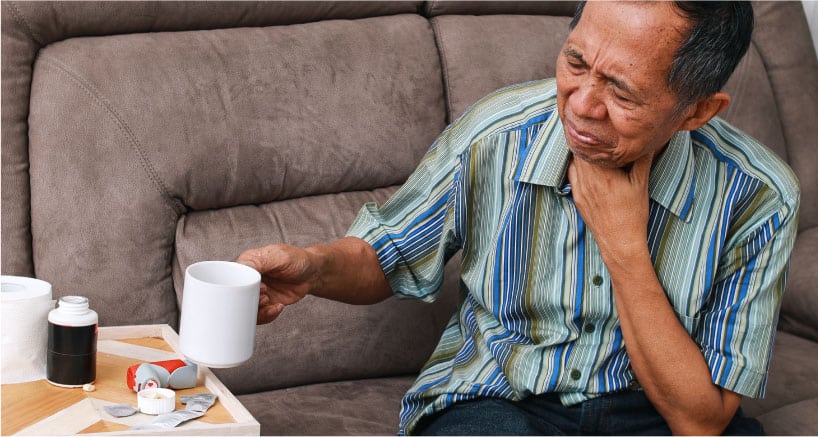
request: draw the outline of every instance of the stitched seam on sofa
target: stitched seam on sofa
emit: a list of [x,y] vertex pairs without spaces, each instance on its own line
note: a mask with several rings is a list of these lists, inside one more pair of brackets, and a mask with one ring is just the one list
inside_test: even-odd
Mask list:
[[36,37],[25,19],[22,14],[19,10],[14,2],[8,2],[9,11],[10,11],[15,21],[21,26],[28,37],[39,45],[39,46],[43,46],[44,44],[41,39]]
[[440,13],[437,9],[438,1],[424,1],[421,5],[423,15],[428,18],[432,18],[436,16]]
[[112,104],[105,99],[99,92],[86,82],[77,74],[55,59],[40,59],[44,65],[51,65],[66,75],[77,84],[114,119],[116,125],[125,135],[138,157],[142,167],[146,174],[165,201],[165,205],[176,215],[185,213],[186,209],[179,200],[170,195],[169,191],[166,186],[157,173],[147,156],[143,151],[135,135],[119,114],[114,108]]
[[438,51],[440,65],[441,67],[441,79],[443,83],[444,101],[446,108],[446,121],[447,125],[452,122],[453,117],[451,103],[450,99],[452,94],[449,84],[449,78],[448,69],[444,52],[444,45],[442,33],[438,24],[438,18],[431,18],[431,23],[434,35],[435,44]]

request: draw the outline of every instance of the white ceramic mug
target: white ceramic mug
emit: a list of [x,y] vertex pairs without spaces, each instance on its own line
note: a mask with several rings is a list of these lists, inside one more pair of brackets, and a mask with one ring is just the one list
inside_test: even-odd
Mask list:
[[254,347],[260,283],[261,276],[255,269],[239,263],[224,261],[203,261],[191,265],[186,269],[182,303],[179,337],[181,351],[189,360],[204,366],[218,368],[235,367],[248,360],[252,355]]

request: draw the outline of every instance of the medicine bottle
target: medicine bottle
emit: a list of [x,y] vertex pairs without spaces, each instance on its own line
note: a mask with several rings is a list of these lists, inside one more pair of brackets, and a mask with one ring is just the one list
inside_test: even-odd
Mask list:
[[86,384],[94,382],[96,377],[96,360],[98,321],[98,314],[89,308],[89,303],[87,297],[77,296],[66,296],[59,299],[57,308],[51,310],[48,316],[48,340],[46,378],[52,384],[64,387],[80,387]]

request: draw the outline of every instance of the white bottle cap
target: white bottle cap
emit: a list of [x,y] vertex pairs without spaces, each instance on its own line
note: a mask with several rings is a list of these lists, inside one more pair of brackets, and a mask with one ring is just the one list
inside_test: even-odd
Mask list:
[[137,392],[138,404],[138,408],[141,413],[156,415],[173,411],[175,408],[175,391],[163,388],[148,388]]

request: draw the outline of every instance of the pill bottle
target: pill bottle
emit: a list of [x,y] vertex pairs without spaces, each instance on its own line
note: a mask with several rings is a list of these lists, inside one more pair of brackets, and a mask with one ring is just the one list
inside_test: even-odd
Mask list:
[[81,387],[85,384],[94,383],[96,376],[96,360],[98,321],[98,314],[89,308],[89,303],[87,297],[77,296],[66,296],[59,299],[57,308],[51,310],[48,316],[48,340],[46,378],[51,384],[63,387]]

